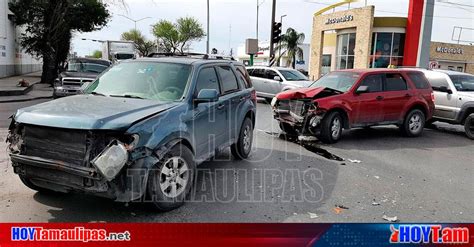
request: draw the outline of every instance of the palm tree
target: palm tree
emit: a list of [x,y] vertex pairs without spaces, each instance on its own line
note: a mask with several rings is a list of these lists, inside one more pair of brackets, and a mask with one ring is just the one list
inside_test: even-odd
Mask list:
[[[287,61],[287,66],[291,65],[294,69],[295,68],[296,62],[296,58],[301,59],[299,60],[303,59],[303,51],[301,47],[300,46],[304,41],[305,37],[304,33],[299,33],[294,29],[289,27],[284,35],[283,33],[280,44],[276,47],[276,50],[281,50],[283,55],[284,54],[286,53],[288,58]],[[279,61],[281,57],[277,60]]]

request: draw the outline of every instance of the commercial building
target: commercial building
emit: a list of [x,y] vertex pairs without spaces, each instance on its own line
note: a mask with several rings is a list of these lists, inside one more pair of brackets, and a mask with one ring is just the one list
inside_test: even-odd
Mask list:
[[[259,66],[269,66],[269,58],[270,58],[269,54],[270,46],[269,42],[260,42],[259,45],[259,52],[255,58],[254,56],[254,65]],[[297,59],[296,64],[296,69],[306,71],[310,70],[309,69],[310,45],[311,44],[303,44],[299,46],[303,51],[303,59]],[[247,65],[248,65],[250,61],[250,57],[245,51],[245,44],[238,47],[236,59],[240,61]],[[286,54],[282,54],[281,66],[285,67],[287,64],[288,58]],[[276,51],[278,58],[279,56],[278,51]]]
[[41,70],[41,60],[36,59],[22,51],[22,50],[19,44],[19,36],[24,30],[16,26],[14,23],[15,18],[13,14],[8,8],[8,0],[0,0],[0,78],[29,73]]
[[[412,66],[438,68],[456,70],[474,74],[474,46],[443,43],[437,42],[430,42],[431,34],[427,40],[423,38],[423,28],[416,27],[416,21],[410,21],[415,15],[404,17],[374,17],[375,6],[367,6],[365,7],[352,9],[314,16],[311,45],[310,72],[310,77],[315,79],[330,71],[343,69],[362,68],[386,68],[390,66]],[[418,64],[416,60],[420,53],[429,54],[429,64]],[[414,45],[419,40],[420,44]],[[429,53],[425,51],[429,48]]]

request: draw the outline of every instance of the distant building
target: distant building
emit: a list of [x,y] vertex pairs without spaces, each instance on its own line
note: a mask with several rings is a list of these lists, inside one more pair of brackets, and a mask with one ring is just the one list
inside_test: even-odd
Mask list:
[[16,75],[24,74],[39,71],[42,69],[42,65],[41,60],[36,59],[22,51],[19,44],[19,37],[22,32],[24,32],[23,28],[16,27],[14,23],[14,15],[8,8],[8,0],[0,0],[0,78]]
[[[260,42],[259,45],[259,53],[254,59],[254,65],[259,66],[269,66],[269,48],[270,44],[267,42]],[[310,44],[303,44],[299,47],[301,47],[303,51],[303,58],[301,61],[297,56],[296,69],[301,70],[308,71],[309,64],[310,50]],[[240,61],[245,62],[243,63],[248,64],[250,60],[250,56],[245,53],[245,44],[243,44],[238,47],[237,54],[236,58]],[[286,67],[287,62],[287,58],[286,54],[282,54],[281,67]],[[279,57],[278,49],[275,53],[277,58]]]

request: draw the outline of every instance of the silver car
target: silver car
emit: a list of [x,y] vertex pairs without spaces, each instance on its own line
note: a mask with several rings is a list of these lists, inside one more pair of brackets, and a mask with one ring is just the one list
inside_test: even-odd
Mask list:
[[474,139],[474,75],[455,71],[441,70],[422,70],[432,86],[434,91],[435,103],[435,110],[432,122],[433,121],[446,122],[452,124],[457,124],[464,125],[466,133],[469,138]]
[[250,74],[253,85],[257,93],[257,96],[270,100],[277,94],[283,91],[310,86],[314,81],[309,81],[307,77],[300,72],[294,69],[273,67],[248,67],[247,70]]

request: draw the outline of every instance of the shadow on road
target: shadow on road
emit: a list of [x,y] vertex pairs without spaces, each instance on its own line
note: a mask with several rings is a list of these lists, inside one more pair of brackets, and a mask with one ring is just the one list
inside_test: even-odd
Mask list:
[[296,212],[313,212],[323,215],[318,209],[331,195],[336,183],[340,166],[337,162],[328,161],[318,157],[267,149],[256,148],[252,157],[247,161],[228,160],[230,151],[224,152],[211,161],[206,162],[199,167],[195,191],[191,193],[191,200],[182,207],[171,212],[163,213],[156,212],[149,204],[137,203],[125,204],[102,198],[80,194],[56,195],[50,195],[37,193],[33,196],[35,201],[53,208],[47,210],[50,215],[49,222],[282,222]]

